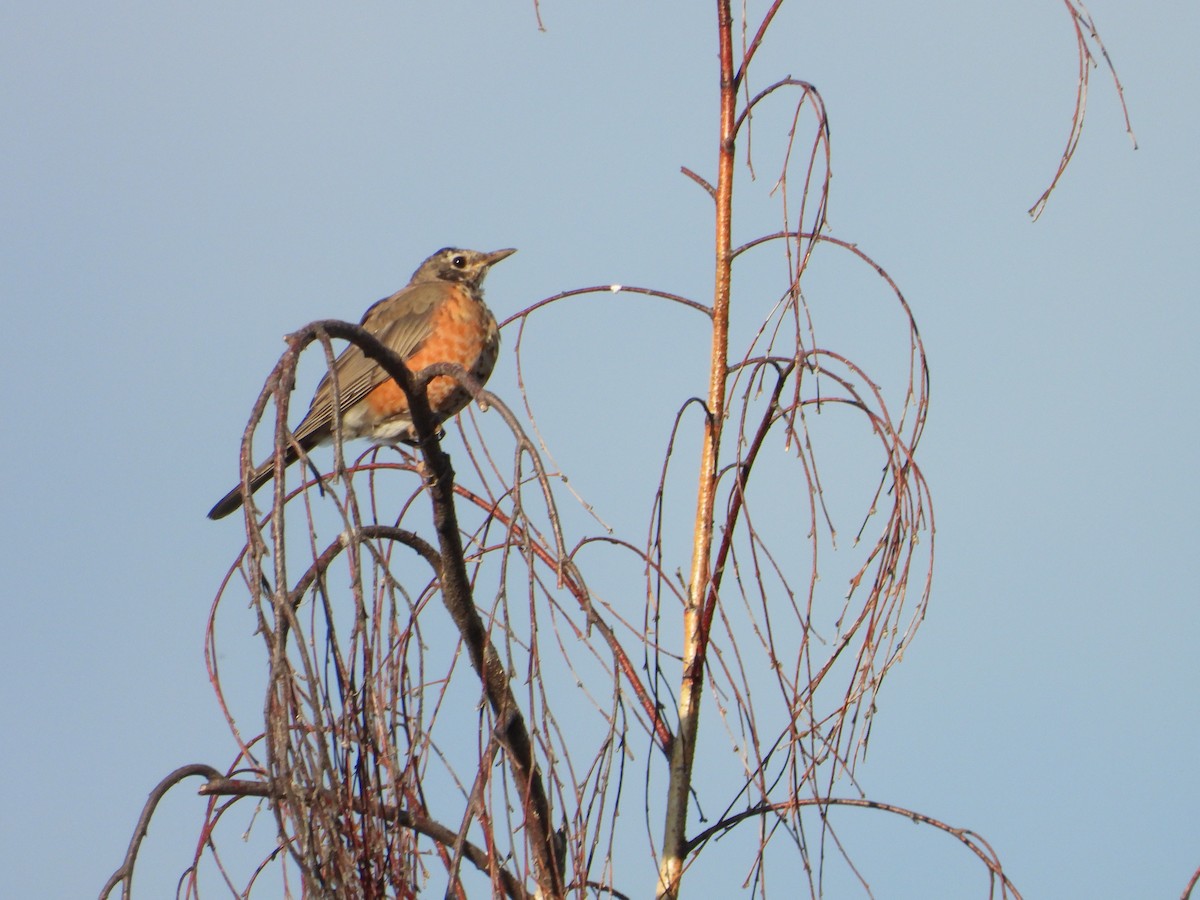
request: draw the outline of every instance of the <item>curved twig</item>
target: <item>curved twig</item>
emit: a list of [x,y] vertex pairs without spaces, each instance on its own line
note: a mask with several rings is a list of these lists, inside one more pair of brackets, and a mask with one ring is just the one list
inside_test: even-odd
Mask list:
[[549,305],[565,299],[592,294],[610,294],[625,293],[638,294],[668,300],[703,313],[708,316],[712,317],[712,309],[706,305],[682,296],[655,289],[613,283],[606,285],[599,285],[563,291],[538,301],[513,314],[499,324],[501,329],[516,321],[528,319],[533,313]]
[[984,838],[970,829],[957,828],[927,815],[895,805],[865,799],[828,797],[824,798],[804,799],[795,798],[781,803],[762,803],[724,818],[705,829],[688,841],[689,851],[695,849],[715,836],[728,831],[743,820],[806,807],[815,807],[822,811],[835,806],[878,810],[907,818],[915,823],[928,825],[955,837],[985,864],[992,876],[1000,880],[1002,896],[1011,896],[1016,900],[1020,900],[1022,896],[1003,870],[996,852]]
[[1035,222],[1045,209],[1050,197],[1072,160],[1082,135],[1087,103],[1090,69],[1096,62],[1087,40],[1090,35],[1103,57],[1111,75],[1116,89],[1126,128],[1135,150],[1138,146],[1125,100],[1123,86],[1089,12],[1080,0],[1064,0],[1064,5],[1071,17],[1076,39],[1078,60],[1077,91],[1072,120],[1065,148],[1050,183],[1027,212]]
[[222,772],[205,764],[191,764],[178,768],[162,779],[150,794],[137,821],[126,855],[122,864],[110,877],[100,892],[100,900],[104,900],[120,884],[123,888],[123,896],[128,898],[132,892],[132,882],[137,856],[142,842],[148,833],[150,821],[159,803],[169,790],[186,778],[197,776],[203,777],[210,781],[223,778]]

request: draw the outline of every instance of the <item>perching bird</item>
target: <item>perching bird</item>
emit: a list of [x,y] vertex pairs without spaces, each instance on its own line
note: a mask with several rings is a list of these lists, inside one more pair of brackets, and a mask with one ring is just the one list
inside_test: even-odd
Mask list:
[[[457,364],[482,383],[490,376],[498,356],[499,334],[495,318],[483,301],[482,283],[491,266],[516,252],[510,248],[487,253],[444,247],[422,262],[405,288],[371,306],[362,318],[361,326],[400,356],[414,374],[435,363]],[[307,414],[293,432],[296,442],[306,451],[331,439],[335,419],[332,377],[336,378],[343,440],[366,437],[381,443],[416,442],[407,400],[400,386],[353,343],[342,352],[318,386]],[[471,398],[453,376],[441,375],[432,378],[427,387],[428,402],[439,424],[461,411]],[[239,484],[207,513],[210,519],[221,519],[240,507],[244,498]],[[252,493],[272,478],[275,467],[270,459],[254,470],[249,487]],[[285,466],[296,460],[296,451],[289,445],[285,455]]]

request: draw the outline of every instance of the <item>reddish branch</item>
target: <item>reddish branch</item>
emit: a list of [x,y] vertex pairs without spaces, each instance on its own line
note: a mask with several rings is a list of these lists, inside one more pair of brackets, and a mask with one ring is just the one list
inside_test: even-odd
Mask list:
[[719,39],[720,101],[717,182],[715,188],[715,256],[713,317],[707,410],[701,451],[688,596],[683,625],[683,669],[679,697],[679,724],[671,755],[663,845],[657,896],[672,899],[678,896],[686,851],[686,824],[705,667],[706,638],[703,633],[703,608],[710,584],[715,499],[717,494],[719,452],[726,405],[732,250],[732,212],[737,86],[733,68],[732,20],[729,0],[717,0],[717,24]]
[[1195,888],[1200,881],[1200,868],[1198,868],[1193,874],[1181,896],[1181,900],[1190,900],[1190,899]]

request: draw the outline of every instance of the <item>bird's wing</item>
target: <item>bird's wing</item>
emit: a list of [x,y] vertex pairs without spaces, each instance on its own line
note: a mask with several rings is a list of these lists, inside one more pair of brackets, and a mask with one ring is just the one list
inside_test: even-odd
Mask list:
[[[435,310],[444,296],[445,285],[440,283],[424,283],[410,286],[376,303],[363,315],[361,326],[405,360],[411,357],[431,335]],[[331,377],[336,378],[341,411],[345,412],[359,402],[373,389],[388,379],[387,374],[356,345],[351,344],[335,359],[332,370],[323,377],[316,390],[310,409],[293,434],[300,444],[313,446],[329,433],[333,422],[333,395]]]

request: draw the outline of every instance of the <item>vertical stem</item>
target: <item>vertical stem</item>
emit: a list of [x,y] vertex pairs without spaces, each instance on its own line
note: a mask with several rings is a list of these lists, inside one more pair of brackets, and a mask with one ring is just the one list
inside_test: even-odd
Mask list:
[[736,100],[733,64],[732,25],[729,0],[717,0],[720,74],[720,136],[716,196],[715,275],[708,411],[701,454],[692,561],[687,602],[684,614],[683,670],[679,699],[679,724],[671,752],[664,840],[657,895],[665,900],[678,898],[686,848],[686,825],[708,637],[703,628],[703,609],[711,575],[710,566],[720,441],[725,414],[728,355],[727,351],[731,272],[731,218]]

